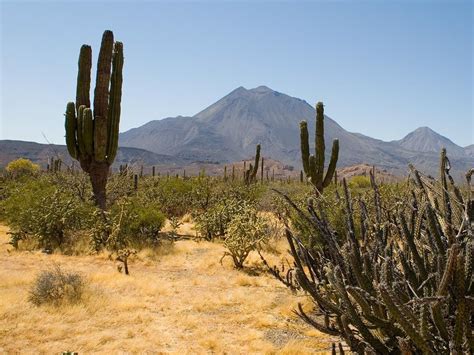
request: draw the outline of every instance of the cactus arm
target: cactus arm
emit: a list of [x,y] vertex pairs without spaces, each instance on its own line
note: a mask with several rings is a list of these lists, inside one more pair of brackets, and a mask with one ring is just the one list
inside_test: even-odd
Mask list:
[[308,132],[307,123],[306,121],[301,121],[300,124],[300,136],[301,156],[303,165],[303,169],[305,173],[308,177],[310,176],[309,161],[310,152],[309,151],[309,136]]
[[73,102],[69,102],[67,105],[65,116],[66,143],[68,151],[72,158],[77,159],[78,155],[78,151],[76,136],[77,123],[75,109],[75,105]]
[[313,182],[316,186],[319,191],[322,192],[323,176],[324,172],[325,152],[324,129],[324,106],[322,102],[318,102],[316,106],[316,123],[315,146],[316,174],[315,173],[316,181]]
[[420,350],[424,353],[432,353],[432,349],[425,339],[421,335],[414,327],[407,314],[408,308],[396,301],[396,297],[391,290],[387,286],[382,284],[379,288],[381,298],[384,302],[388,311],[393,317],[405,332]]
[[255,163],[252,171],[252,167],[251,170],[251,180],[254,180],[258,171],[260,157],[260,153],[261,147],[259,143],[256,147]]
[[104,162],[106,159],[107,135],[107,120],[101,116],[97,116],[94,120],[94,156],[96,161],[100,162]]
[[323,185],[323,187],[327,187],[331,183],[333,175],[335,174],[339,151],[339,140],[335,139],[333,142],[330,161],[324,180]]
[[77,122],[77,133],[78,151],[78,155],[79,159],[83,159],[87,156],[83,137],[83,114],[84,110],[86,107],[85,105],[81,105],[78,109]]
[[103,35],[98,59],[96,79],[96,85],[94,93],[94,118],[101,117],[105,122],[107,118],[109,92],[109,88],[111,72],[111,65],[113,50],[113,33],[110,31],[105,31]]
[[112,164],[115,158],[117,152],[118,146],[119,127],[121,108],[122,84],[123,79],[122,72],[124,59],[123,56],[123,44],[120,42],[116,42],[114,48],[114,52],[112,64],[112,73],[110,87],[110,94],[107,123],[108,125],[107,160],[108,164]]
[[316,159],[314,155],[310,155],[309,160],[309,165],[308,163],[309,171],[309,176],[311,180],[311,182],[314,186],[316,183],[316,178],[317,180],[316,173]]
[[91,78],[92,56],[92,51],[91,47],[87,45],[83,45],[81,48],[79,57],[78,66],[78,71],[76,93],[76,108],[78,111],[80,106],[85,105],[86,107],[90,107],[90,86]]
[[84,147],[85,151],[88,156],[92,156],[94,152],[93,142],[94,126],[92,114],[92,110],[89,108],[84,108],[82,116],[82,138],[84,142]]

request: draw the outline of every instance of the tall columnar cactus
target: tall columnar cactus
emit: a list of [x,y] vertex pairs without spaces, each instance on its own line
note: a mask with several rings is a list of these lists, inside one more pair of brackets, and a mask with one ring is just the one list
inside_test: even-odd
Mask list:
[[76,95],[76,102],[68,102],[66,110],[66,120],[65,124],[67,149],[72,158],[79,160],[82,169],[89,174],[96,203],[102,209],[106,209],[106,186],[109,169],[115,158],[117,152],[122,90],[123,46],[122,42],[114,42],[112,31],[104,31],[98,59],[93,111],[91,108],[90,91],[92,56],[92,51],[90,45],[82,45],[79,56]]
[[260,158],[260,153],[261,147],[259,143],[256,147],[256,151],[255,160],[253,166],[251,163],[249,169],[244,171],[244,179],[246,184],[248,184],[252,183],[256,181],[256,177],[258,170]]
[[325,176],[324,174],[325,154],[324,127],[324,106],[322,102],[318,102],[316,106],[316,123],[315,146],[315,155],[310,155],[309,140],[309,135],[306,121],[302,121],[300,124],[300,137],[302,161],[304,172],[311,182],[320,193],[322,193],[324,188],[330,184],[335,171],[339,152],[339,142],[337,138],[333,142],[331,156],[329,165]]

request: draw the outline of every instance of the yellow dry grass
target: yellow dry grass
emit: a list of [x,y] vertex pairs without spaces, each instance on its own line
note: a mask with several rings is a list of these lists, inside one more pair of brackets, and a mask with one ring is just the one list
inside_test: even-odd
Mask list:
[[[126,276],[117,272],[114,264],[103,255],[83,256],[46,255],[39,252],[13,251],[7,244],[7,228],[0,225],[0,353],[59,353],[65,351],[75,351],[81,353],[188,353],[237,354],[262,353],[298,354],[327,352],[333,340],[302,323],[292,312],[298,302],[306,302],[304,297],[294,295],[275,280],[266,275],[252,276],[232,268],[230,259],[218,263],[225,249],[219,244],[206,242],[180,241],[164,253],[142,252],[130,265],[132,275]],[[37,272],[57,263],[65,269],[79,272],[86,277],[88,286],[82,301],[74,305],[36,307],[27,301],[29,289]],[[259,264],[258,256],[253,255],[249,263],[251,267]],[[192,228],[186,224],[181,232],[192,234]],[[269,255],[275,263],[279,258],[275,255]],[[283,241],[278,249],[284,250]]]

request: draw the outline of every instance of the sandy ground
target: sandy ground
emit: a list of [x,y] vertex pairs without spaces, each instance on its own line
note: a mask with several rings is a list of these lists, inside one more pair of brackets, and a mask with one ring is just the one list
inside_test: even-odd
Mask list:
[[[0,353],[60,353],[64,351],[75,351],[80,353],[166,353],[193,354],[197,353],[222,354],[276,353],[285,354],[326,353],[333,340],[303,323],[292,312],[298,302],[308,302],[305,297],[293,294],[270,276],[261,273],[256,276],[233,269],[230,258],[225,258],[222,265],[219,261],[224,251],[222,245],[206,242],[180,241],[165,250],[142,251],[130,265],[131,276],[126,276],[118,272],[113,261],[108,260],[107,255],[81,256],[47,255],[39,252],[15,251],[8,245],[7,227],[0,225]],[[39,271],[58,263],[63,269],[80,272],[86,279],[88,285],[82,301],[74,305],[36,307],[28,301],[29,289]],[[258,256],[252,255],[249,266],[254,267],[260,264]],[[185,224],[180,232],[192,234],[192,228]],[[268,254],[269,259],[277,263],[280,256]],[[276,249],[284,251],[284,243],[280,242]]]

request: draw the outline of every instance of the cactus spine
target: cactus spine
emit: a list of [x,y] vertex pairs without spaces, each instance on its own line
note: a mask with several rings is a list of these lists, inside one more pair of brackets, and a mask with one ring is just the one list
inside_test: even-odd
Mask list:
[[92,185],[96,204],[104,210],[106,206],[106,193],[107,175],[117,153],[122,90],[123,46],[122,42],[114,42],[112,31],[105,31],[103,35],[97,68],[96,85],[94,93],[94,106],[91,110],[90,93],[92,54],[91,46],[85,45],[81,47],[79,58],[76,93],[76,102],[68,102],[66,109],[66,120],[65,124],[67,149],[71,157],[79,161],[82,169],[89,174]]
[[322,102],[318,102],[316,106],[316,123],[315,146],[315,155],[310,155],[308,129],[306,120],[300,123],[300,139],[303,168],[306,175],[319,193],[322,193],[324,188],[330,184],[336,168],[339,151],[339,142],[337,138],[333,142],[331,156],[329,165],[325,176],[324,174],[325,152],[324,127],[324,106]]

